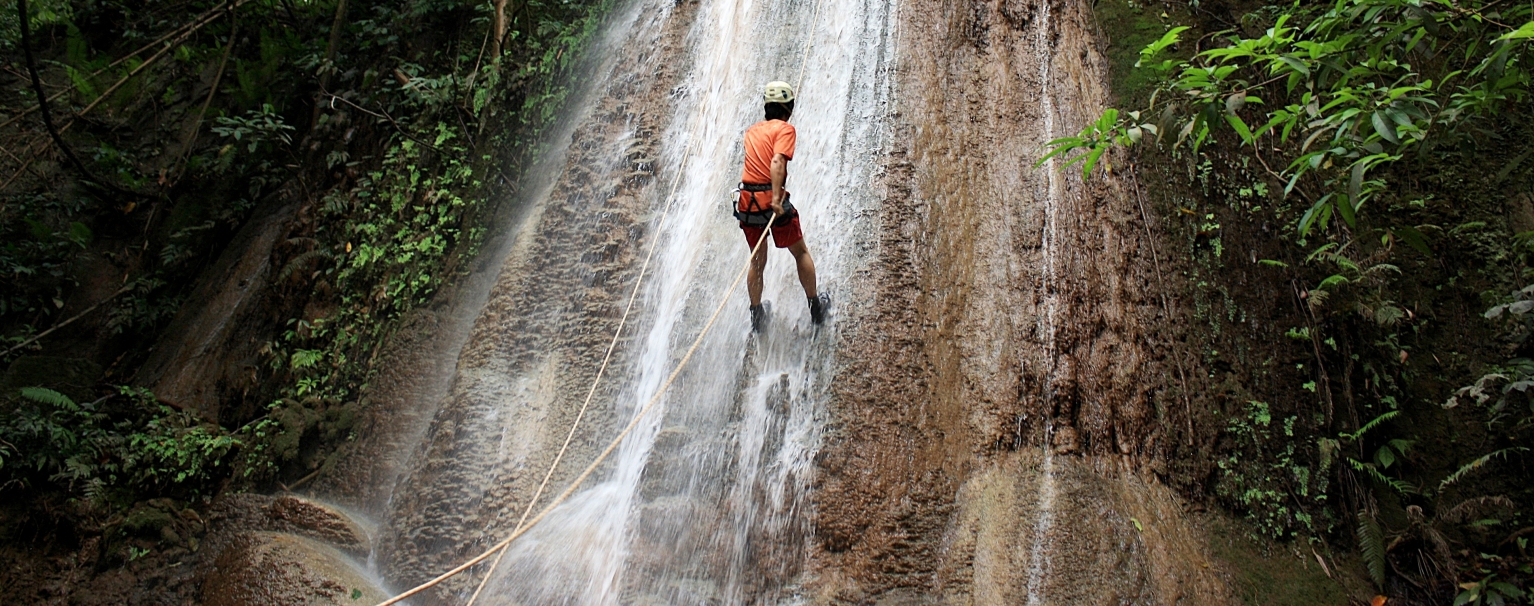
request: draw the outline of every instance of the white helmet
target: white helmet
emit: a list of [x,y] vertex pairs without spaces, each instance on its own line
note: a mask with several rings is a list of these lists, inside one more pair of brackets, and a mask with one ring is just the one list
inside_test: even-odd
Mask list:
[[794,101],[795,97],[794,91],[788,83],[780,81],[774,81],[767,84],[764,91],[764,103],[789,103]]

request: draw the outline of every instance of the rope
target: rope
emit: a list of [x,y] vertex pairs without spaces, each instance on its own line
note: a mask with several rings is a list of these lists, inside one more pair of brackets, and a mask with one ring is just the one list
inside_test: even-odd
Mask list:
[[801,67],[795,84],[794,91],[796,95],[800,92],[810,52],[813,47],[813,39],[814,33],[818,25],[818,16],[821,4],[821,0],[816,0],[815,8],[813,13],[810,32],[807,38],[805,50],[801,63]]
[[[514,531],[522,529],[528,516],[545,489],[567,450],[591,402],[608,365],[636,300],[648,268],[660,241],[659,237],[653,238],[618,326],[604,356],[586,397],[561,447],[532,498],[524,509]],[[667,197],[667,202],[657,225],[664,225],[675,200],[675,194],[685,172],[694,141],[689,141],[679,165],[679,172]],[[505,547],[497,550],[496,558],[465,606],[473,605],[504,557]]]
[[[778,215],[774,212],[743,266],[725,292],[714,312],[670,375],[648,402],[638,412],[624,429],[582,472],[573,482],[530,521],[526,518],[541,496],[571,443],[610,361],[634,304],[660,239],[654,238],[644,260],[627,304],[586,397],[561,447],[510,536],[474,558],[424,583],[382,602],[377,606],[390,606],[436,585],[495,555],[495,559],[465,606],[473,605],[501,562],[510,543],[524,534],[572,494],[618,446],[662,397],[679,375],[716,322],[729,300],[729,296],[749,271],[752,261],[765,242]],[[675,195],[685,170],[694,142],[690,141],[679,164],[679,172],[667,197],[667,203],[658,224],[663,226],[675,201]],[[821,2],[817,0],[812,19],[810,33],[795,86],[796,91],[801,87],[810,52],[813,46],[813,34],[818,25],[818,18]]]

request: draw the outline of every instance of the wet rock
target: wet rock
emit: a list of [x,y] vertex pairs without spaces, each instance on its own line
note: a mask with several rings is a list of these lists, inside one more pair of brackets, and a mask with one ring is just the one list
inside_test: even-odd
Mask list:
[[277,532],[253,532],[231,541],[218,556],[212,569],[206,577],[202,590],[203,603],[207,606],[319,605],[377,603],[388,596],[359,572],[356,566],[338,550],[313,539]]
[[287,532],[326,542],[344,551],[357,555],[365,554],[369,549],[370,533],[349,515],[338,508],[296,496],[288,495],[275,497],[251,494],[227,495],[215,502],[210,511],[210,522],[226,535],[236,535],[259,531]]
[[1067,426],[1061,428],[1054,434],[1053,445],[1055,453],[1060,454],[1070,454],[1077,451],[1079,447],[1079,443],[1077,431],[1073,427]]
[[367,552],[367,534],[365,530],[345,514],[331,507],[294,496],[283,496],[275,499],[265,508],[268,516],[304,530],[308,535],[325,541],[341,549],[358,553]]

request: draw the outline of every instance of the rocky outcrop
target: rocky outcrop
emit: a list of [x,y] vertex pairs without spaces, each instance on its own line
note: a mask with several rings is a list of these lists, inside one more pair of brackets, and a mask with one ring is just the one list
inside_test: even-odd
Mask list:
[[246,494],[226,496],[215,503],[209,514],[209,524],[217,530],[208,539],[209,546],[200,568],[202,601],[209,606],[238,605],[307,605],[377,603],[388,596],[363,571],[355,558],[365,558],[370,548],[369,532],[346,513],[328,505],[291,495],[274,497]]
[[206,606],[348,605],[362,603],[377,603],[387,597],[346,560],[335,548],[306,537],[274,532],[255,532],[238,537],[225,547],[203,584],[202,599]]

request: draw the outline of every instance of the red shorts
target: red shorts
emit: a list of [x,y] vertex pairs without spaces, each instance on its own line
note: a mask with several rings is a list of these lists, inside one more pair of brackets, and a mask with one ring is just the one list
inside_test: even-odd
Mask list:
[[[774,226],[772,230],[772,238],[777,248],[787,248],[801,241],[803,238],[798,215],[796,215],[786,223]],[[741,228],[747,240],[749,246],[754,249],[765,228],[757,227],[749,227],[742,225]]]

